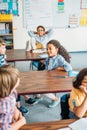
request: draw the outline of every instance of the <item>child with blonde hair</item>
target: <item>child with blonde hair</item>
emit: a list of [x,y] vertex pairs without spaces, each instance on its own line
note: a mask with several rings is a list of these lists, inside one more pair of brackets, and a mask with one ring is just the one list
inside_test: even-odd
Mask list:
[[16,100],[17,94],[16,89],[18,86],[20,82],[20,77],[18,69],[10,65],[2,65],[4,66],[0,67],[0,129],[7,130],[18,130],[21,126],[25,124],[26,122],[25,118],[23,117],[21,113],[16,107]]
[[[6,64],[7,64],[6,59],[6,45],[4,40],[0,38],[0,67],[1,67]],[[20,105],[20,100],[17,104],[19,109],[22,113],[27,113],[28,111],[26,108]],[[18,97],[19,97],[19,96],[18,95]]]

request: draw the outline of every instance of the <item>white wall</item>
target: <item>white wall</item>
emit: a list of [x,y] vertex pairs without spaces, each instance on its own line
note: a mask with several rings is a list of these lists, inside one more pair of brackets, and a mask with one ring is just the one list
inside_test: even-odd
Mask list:
[[[52,37],[54,39],[55,39],[59,40],[62,45],[69,51],[87,51],[87,25],[86,27],[70,28],[63,29],[63,28],[54,29],[54,33]],[[14,36],[14,49],[25,49],[26,45],[26,41],[30,39],[27,32],[25,28],[23,28],[23,19],[22,4],[22,0],[20,0],[19,3],[19,16],[14,16],[13,19]]]
[[13,30],[14,34],[14,49],[24,49],[25,48],[27,39],[29,39],[29,37],[25,28],[23,28],[23,18],[22,5],[22,0],[19,0],[19,16],[13,16],[13,26],[14,32]]

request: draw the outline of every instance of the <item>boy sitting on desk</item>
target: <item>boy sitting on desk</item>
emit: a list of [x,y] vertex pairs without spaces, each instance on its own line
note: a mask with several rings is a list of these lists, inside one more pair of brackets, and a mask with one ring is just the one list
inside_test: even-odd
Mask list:
[[31,47],[31,49],[41,49],[46,48],[47,43],[49,40],[49,39],[51,36],[53,32],[53,31],[54,30],[50,29],[47,31],[45,31],[45,28],[41,25],[37,27],[37,31],[30,31],[32,30],[28,31],[28,33],[31,38],[31,43],[30,41]]
[[[48,42],[53,33],[53,31],[54,30],[50,29],[47,31],[45,31],[45,27],[41,25],[37,27],[37,31],[30,31],[32,30],[28,31],[28,33],[31,38],[30,46],[29,50],[32,49],[30,50],[39,49],[46,49],[47,42]],[[37,69],[38,67],[39,62],[38,61],[34,61],[33,63],[32,61],[32,65],[36,67]]]
[[[53,31],[54,30],[50,29],[47,31],[45,31],[45,28],[41,25],[37,27],[37,31],[30,31],[32,30],[28,31],[28,33],[31,38],[31,40],[29,44],[30,44],[29,47],[31,48],[27,48],[27,51],[30,50],[28,51],[36,49],[41,49],[45,48],[46,50],[47,41],[48,43],[49,39],[51,36],[53,32]],[[38,68],[38,66],[40,62],[36,61],[33,61],[32,64],[33,65]],[[36,103],[36,101],[32,99],[32,100],[28,100],[28,105],[30,103],[31,105],[33,100],[34,103]],[[26,95],[25,98],[28,99],[28,95]]]

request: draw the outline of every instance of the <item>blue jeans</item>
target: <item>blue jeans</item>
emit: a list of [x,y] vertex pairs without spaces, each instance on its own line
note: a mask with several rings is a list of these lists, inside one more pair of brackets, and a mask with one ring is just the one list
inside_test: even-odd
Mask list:
[[36,70],[44,70],[45,69],[45,65],[43,64],[39,61],[33,61],[32,64],[34,66],[38,69]]
[[77,118],[75,114],[71,111],[69,112],[69,116],[70,120],[72,118]]

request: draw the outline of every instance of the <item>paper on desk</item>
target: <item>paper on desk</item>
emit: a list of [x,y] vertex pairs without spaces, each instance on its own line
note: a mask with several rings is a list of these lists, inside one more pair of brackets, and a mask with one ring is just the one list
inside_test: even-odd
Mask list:
[[72,130],[87,130],[87,118],[82,118],[78,120],[73,123],[72,123],[68,125]]
[[48,56],[48,54],[40,54],[39,56],[42,58],[47,58]]
[[47,51],[45,47],[44,49],[39,49],[33,50],[33,53],[42,53]]
[[56,129],[59,130],[70,130],[70,128],[69,127],[65,127],[65,128]]

